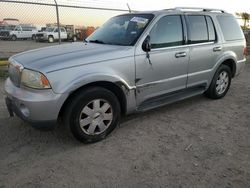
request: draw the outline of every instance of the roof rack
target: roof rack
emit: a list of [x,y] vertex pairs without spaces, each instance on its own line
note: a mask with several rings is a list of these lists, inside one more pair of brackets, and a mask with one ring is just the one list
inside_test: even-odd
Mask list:
[[184,10],[194,10],[198,11],[198,10],[206,12],[217,12],[226,13],[226,11],[219,9],[207,8],[193,7],[176,7],[173,9],[177,10],[181,10],[179,11]]

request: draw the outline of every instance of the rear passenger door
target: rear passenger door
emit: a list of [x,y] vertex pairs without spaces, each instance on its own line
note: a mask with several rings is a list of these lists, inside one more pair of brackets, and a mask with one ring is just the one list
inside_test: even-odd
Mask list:
[[190,87],[200,85],[207,85],[209,79],[212,72],[212,68],[216,63],[222,50],[221,44],[218,43],[218,39],[212,18],[206,15],[186,15],[185,17],[187,25],[188,38],[188,42],[190,57],[188,72],[188,78],[187,87]]

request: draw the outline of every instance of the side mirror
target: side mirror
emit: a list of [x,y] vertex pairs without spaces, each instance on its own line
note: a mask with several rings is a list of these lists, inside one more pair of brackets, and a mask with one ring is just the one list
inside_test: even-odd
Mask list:
[[143,51],[147,52],[151,51],[151,45],[150,40],[150,36],[148,35],[144,41],[142,45],[142,47]]

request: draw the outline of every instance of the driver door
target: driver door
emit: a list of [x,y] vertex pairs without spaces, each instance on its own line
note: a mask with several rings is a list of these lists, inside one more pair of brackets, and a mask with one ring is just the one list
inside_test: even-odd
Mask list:
[[142,50],[141,44],[136,50],[135,58],[136,64],[136,68],[137,106],[139,106],[143,103],[172,92],[178,91],[186,88],[189,57],[189,49],[185,46],[182,17],[179,15],[170,15],[161,17],[155,24],[149,33],[151,46],[151,51],[149,53],[147,59],[147,53]]

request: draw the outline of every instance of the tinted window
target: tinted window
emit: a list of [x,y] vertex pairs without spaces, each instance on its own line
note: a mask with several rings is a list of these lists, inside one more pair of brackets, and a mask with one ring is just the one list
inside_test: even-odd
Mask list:
[[216,39],[216,35],[214,25],[212,20],[211,17],[207,16],[206,15],[206,19],[208,28],[208,36],[209,34],[208,40],[211,41],[215,41]]
[[154,26],[150,33],[150,39],[152,47],[153,48],[158,48],[174,46],[182,45],[184,40],[183,39],[183,34],[181,17],[179,16],[166,16],[162,18],[154,25]]
[[218,16],[218,21],[222,30],[224,37],[225,40],[232,40],[243,39],[244,37],[243,33],[239,25],[234,17],[230,16]]
[[187,16],[188,30],[188,43],[191,44],[199,43],[208,42],[208,33],[206,21],[204,16]]

